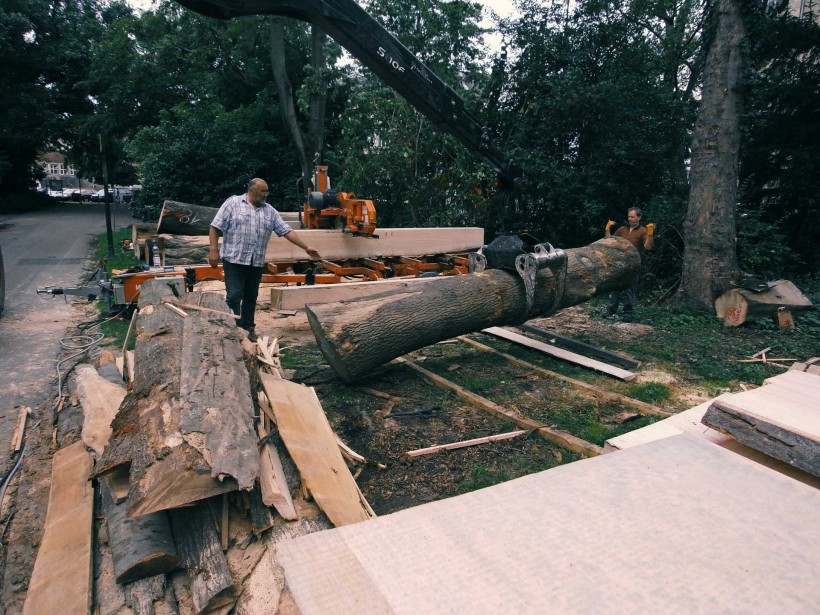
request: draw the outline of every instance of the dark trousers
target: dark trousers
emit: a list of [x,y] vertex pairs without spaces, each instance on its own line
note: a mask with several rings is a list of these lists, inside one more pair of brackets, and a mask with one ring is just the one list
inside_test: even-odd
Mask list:
[[254,320],[259,287],[262,278],[263,268],[231,263],[223,260],[223,268],[225,280],[228,306],[233,313],[240,316],[236,326],[246,329],[253,329],[255,325]]
[[637,295],[640,275],[636,275],[632,285],[626,291],[617,291],[610,294],[607,308],[608,314],[615,314],[621,301],[623,301],[623,310],[624,314],[633,314],[635,306],[637,302]]

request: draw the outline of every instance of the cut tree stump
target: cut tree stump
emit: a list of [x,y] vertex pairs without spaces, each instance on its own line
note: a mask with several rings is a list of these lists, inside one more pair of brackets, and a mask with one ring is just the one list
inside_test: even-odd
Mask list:
[[417,285],[358,300],[306,306],[307,316],[322,353],[339,376],[348,382],[364,377],[373,369],[403,354],[446,339],[496,326],[519,324],[537,315],[544,315],[584,302],[595,296],[628,288],[640,267],[640,256],[629,241],[613,237],[598,241],[586,247],[566,251],[568,257],[565,288],[560,297],[555,278],[549,268],[538,272],[533,313],[527,313],[524,284],[519,276],[508,271],[497,269],[439,280],[436,284]]
[[[253,425],[253,408],[247,371],[241,359],[240,338],[232,318],[194,310],[184,319],[163,307],[160,300],[172,297],[171,289],[160,278],[144,283],[140,294],[135,357],[135,381],[112,424],[112,436],[94,472],[99,476],[130,465],[130,486],[127,501],[128,515],[134,516],[185,505],[195,501],[237,489],[251,489],[258,475],[259,461]],[[224,299],[211,293],[191,293],[185,297],[189,302],[206,302],[206,307],[220,306]]]
[[715,300],[715,308],[717,316],[723,319],[725,324],[731,326],[738,326],[748,321],[752,321],[764,318],[774,318],[780,308],[784,308],[793,314],[811,308],[813,304],[800,291],[792,282],[785,280],[770,282],[770,289],[760,292],[756,292],[745,289],[731,289]]

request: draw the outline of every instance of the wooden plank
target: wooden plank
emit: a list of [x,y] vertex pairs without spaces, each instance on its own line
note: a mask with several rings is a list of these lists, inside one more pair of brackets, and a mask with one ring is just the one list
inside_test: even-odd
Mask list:
[[483,444],[496,442],[513,438],[526,434],[529,430],[519,430],[511,432],[476,438],[468,440],[438,445],[410,451],[406,452],[409,457],[413,457],[435,453],[444,450],[451,450]]
[[[362,524],[296,538],[277,546],[277,555],[295,602],[306,613],[394,613],[443,614],[645,613],[660,614],[753,612],[774,614],[816,612],[820,597],[817,571],[820,567],[820,524],[816,523],[820,492],[713,445],[686,434],[598,458],[568,464],[452,498],[415,507]],[[618,528],[616,545],[601,531],[605,528]]]
[[514,364],[520,366],[551,378],[566,382],[574,386],[588,391],[596,396],[632,407],[642,414],[667,417],[673,414],[663,410],[657,406],[616,393],[604,390],[582,381],[568,377],[522,360],[464,336],[460,336],[458,339],[479,349],[497,354]]
[[559,334],[553,331],[530,325],[525,323],[517,327],[526,332],[532,333],[546,339],[548,343],[566,347],[598,358],[616,363],[630,370],[636,369],[640,366],[640,362],[623,356]]
[[275,287],[271,288],[271,308],[282,310],[303,310],[306,304],[325,303],[349,300],[378,294],[392,290],[406,288],[411,285],[434,282],[444,278],[438,277],[428,278],[407,278],[337,284],[327,284],[308,286],[301,286]]
[[[262,448],[260,455],[260,475],[259,480],[263,503],[268,506],[273,506],[285,520],[296,520],[298,516],[285,476],[284,469],[278,452],[272,443],[266,442]],[[268,436],[268,432],[265,428],[261,420],[256,426],[261,440]],[[273,412],[268,405],[267,412]]]
[[[379,258],[393,256],[415,256],[446,253],[455,253],[478,249],[484,245],[484,229],[475,227],[463,228],[381,228],[377,230],[378,238],[369,238],[349,235],[335,230],[303,230],[298,233],[305,243],[317,249],[324,260],[339,260],[359,258]],[[284,239],[273,235],[266,249],[265,260],[269,262],[290,262],[308,260],[305,252]],[[207,237],[167,236],[167,242],[180,242],[192,248],[205,248],[209,245]]]
[[25,406],[21,406],[19,410],[18,419],[14,434],[12,440],[12,449],[15,454],[21,449],[24,436],[27,418],[31,411],[29,407]]
[[[705,414],[703,420],[704,424],[735,437],[740,443],[820,477],[820,392],[808,389],[791,389],[775,385],[767,385],[754,390],[723,397],[714,401]],[[817,378],[805,373],[804,378]]]
[[260,373],[259,377],[273,409],[280,435],[315,500],[336,527],[371,519],[371,515],[361,503],[358,487],[342,457],[337,442],[314,390],[288,381],[275,379],[268,374]]
[[48,613],[90,613],[93,582],[92,575],[93,554],[92,549],[93,512],[94,502],[93,489],[89,479],[93,461],[82,442],[77,442],[56,452],[52,461],[51,487],[43,537],[34,565],[23,610],[24,615],[40,615]]
[[101,455],[112,433],[111,423],[118,412],[127,392],[124,387],[113,383],[102,377],[92,365],[80,364],[75,369],[78,396],[83,410],[84,420],[82,430],[82,439],[85,444],[94,451],[98,457]]
[[574,452],[590,457],[602,454],[604,451],[601,447],[565,432],[544,426],[536,421],[522,416],[514,411],[506,409],[492,401],[474,393],[404,358],[400,357],[394,360],[393,363],[404,365],[423,375],[439,387],[452,391],[458,396],[504,420],[509,421],[526,430],[534,430],[536,434],[544,439]]
[[507,330],[500,327],[493,327],[482,330],[483,332],[545,353],[556,358],[580,365],[626,381],[633,380],[637,374],[620,368],[561,349],[556,348],[550,345]]

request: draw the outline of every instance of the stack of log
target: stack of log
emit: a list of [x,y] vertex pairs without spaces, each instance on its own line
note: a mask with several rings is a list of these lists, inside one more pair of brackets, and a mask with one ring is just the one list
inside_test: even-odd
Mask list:
[[[87,477],[97,478],[114,576],[135,603],[161,599],[168,580],[180,584],[179,568],[187,572],[188,581],[182,587],[193,611],[199,613],[234,604],[241,594],[240,586],[254,569],[237,572],[235,565],[229,567],[230,539],[248,528],[254,534],[236,547],[243,551],[267,530],[278,527],[260,549],[289,535],[366,520],[374,515],[358,489],[313,390],[281,379],[274,343],[254,346],[241,336],[219,293],[190,293],[179,301],[161,278],[143,285],[134,324],[137,330],[133,377],[127,389],[104,380],[91,366],[78,366],[78,392],[86,413],[81,441],[55,457],[55,481],[44,540],[35,568],[25,612],[86,611],[90,594],[92,550],[91,532],[93,491]],[[265,405],[259,414],[252,391],[265,379]],[[307,498],[311,497],[328,516],[324,522]],[[55,569],[64,570],[65,584],[52,581]],[[72,511],[75,522],[68,527],[63,522],[66,509]],[[258,374],[254,351],[269,374]],[[77,563],[65,560],[69,543]],[[66,475],[63,456],[73,465]],[[92,449],[96,463],[85,449]]]

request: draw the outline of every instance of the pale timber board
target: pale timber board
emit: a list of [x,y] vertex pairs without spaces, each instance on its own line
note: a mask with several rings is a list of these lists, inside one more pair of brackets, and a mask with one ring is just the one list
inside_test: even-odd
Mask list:
[[820,442],[820,397],[815,398],[809,395],[804,396],[786,395],[783,389],[768,385],[750,391],[722,396],[713,403],[717,407],[740,412],[788,430],[801,433]]
[[43,537],[35,562],[23,610],[24,615],[40,615],[48,613],[89,613],[91,604],[92,576],[92,550],[93,488],[89,478],[93,462],[81,441],[56,452],[52,460],[51,487]]
[[592,613],[652,613],[656,614],[750,612],[769,614],[815,612],[820,596],[816,575],[820,562],[820,524],[808,522],[820,513],[820,492],[693,436],[680,435],[615,453],[572,463],[474,492],[383,516],[370,522],[304,536],[279,544],[277,553],[295,601],[303,615],[393,613],[435,615],[441,613],[499,614]]
[[619,368],[554,346],[499,327],[493,327],[482,330],[483,332],[545,353],[556,358],[560,359],[592,369],[623,380],[631,380],[635,378],[636,374],[630,371]]
[[[476,227],[450,228],[383,228],[377,229],[378,238],[368,238],[346,234],[336,230],[300,230],[299,235],[306,244],[317,249],[323,259],[332,260],[363,258],[376,258],[394,256],[416,256],[460,252],[478,249],[484,245],[484,229]],[[304,251],[283,238],[273,235],[268,244],[265,256],[267,262],[306,260],[308,257]],[[189,243],[208,246],[208,237],[191,237]]]
[[126,390],[123,386],[115,384],[102,377],[92,365],[82,364],[75,367],[75,374],[77,382],[77,392],[83,410],[84,418],[82,430],[82,440],[89,448],[93,449],[99,458],[112,433],[111,424],[126,394]]
[[639,429],[608,439],[605,443],[604,449],[608,451],[625,449],[668,437],[687,433],[718,444],[728,441],[732,438],[705,425],[701,421],[703,416],[714,400],[709,400],[699,405]]
[[808,390],[815,392],[820,392],[820,377],[807,372],[791,370],[766,379],[763,385],[777,385]]
[[368,520],[371,516],[361,502],[358,488],[341,454],[336,439],[313,389],[260,372],[259,376],[276,418],[278,431],[302,477],[315,500],[336,527]]
[[446,277],[391,279],[379,281],[360,282],[293,287],[275,287],[271,289],[271,308],[281,310],[303,310],[306,304],[329,303],[367,297],[389,291],[400,290],[419,283],[431,283]]

